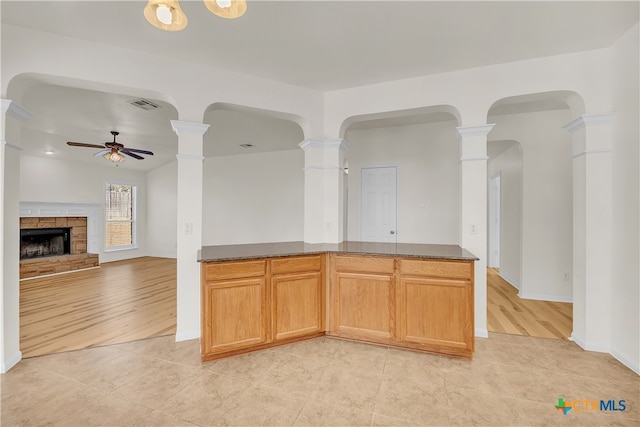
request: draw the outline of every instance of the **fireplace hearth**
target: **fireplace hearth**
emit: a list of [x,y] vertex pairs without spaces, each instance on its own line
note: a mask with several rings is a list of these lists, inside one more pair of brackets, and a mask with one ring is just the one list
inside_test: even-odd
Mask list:
[[29,259],[56,256],[71,254],[71,228],[38,228],[36,229],[20,229],[20,259]]

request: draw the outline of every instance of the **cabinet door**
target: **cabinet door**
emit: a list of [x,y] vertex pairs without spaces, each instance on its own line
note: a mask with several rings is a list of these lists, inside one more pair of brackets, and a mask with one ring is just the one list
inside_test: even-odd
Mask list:
[[399,317],[400,341],[452,349],[454,353],[459,349],[463,353],[468,350],[473,350],[473,295],[471,283],[465,280],[451,280],[409,277],[401,279],[400,304]]
[[203,354],[211,354],[245,348],[267,342],[266,286],[264,277],[212,282],[204,285],[203,299],[203,325],[202,350]]
[[332,310],[332,329],[336,332],[344,334],[354,338],[392,338],[394,334],[395,302],[394,283],[393,276],[385,275],[337,272],[331,301],[334,306]]
[[310,272],[285,275],[276,275],[271,278],[272,327],[274,340],[281,340],[289,338],[319,333],[324,330],[323,319],[323,277],[321,272]]

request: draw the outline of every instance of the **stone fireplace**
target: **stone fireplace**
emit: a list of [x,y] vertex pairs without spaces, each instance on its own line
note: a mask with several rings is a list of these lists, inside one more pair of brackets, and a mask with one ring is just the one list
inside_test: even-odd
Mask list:
[[20,222],[20,279],[71,271],[99,266],[98,254],[87,253],[87,217],[21,217]]

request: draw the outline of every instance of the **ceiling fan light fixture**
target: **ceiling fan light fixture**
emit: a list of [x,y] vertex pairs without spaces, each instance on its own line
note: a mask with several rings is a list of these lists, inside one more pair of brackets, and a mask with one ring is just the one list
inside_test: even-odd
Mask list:
[[187,18],[180,6],[177,0],[149,0],[144,10],[144,15],[149,23],[159,29],[166,31],[178,31],[184,29],[187,24]]
[[241,16],[246,12],[247,8],[247,4],[246,0],[204,0],[206,7],[214,14],[220,17],[227,19],[233,19],[237,18]]
[[116,149],[112,149],[111,152],[104,154],[104,158],[113,162],[120,162],[124,160],[125,159],[123,155],[119,153],[120,152]]

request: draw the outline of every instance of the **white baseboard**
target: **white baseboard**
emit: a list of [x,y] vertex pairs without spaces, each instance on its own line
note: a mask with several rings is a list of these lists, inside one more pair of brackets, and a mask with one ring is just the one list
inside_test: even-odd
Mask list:
[[610,353],[610,349],[608,345],[602,344],[593,343],[589,343],[580,337],[576,337],[573,333],[569,338],[569,340],[574,342],[583,349],[589,351],[605,353]]
[[624,354],[610,349],[608,346],[598,345],[590,345],[586,343],[580,338],[576,337],[572,334],[569,340],[574,341],[578,345],[585,350],[589,351],[593,351],[607,353],[611,354],[612,356],[640,376],[640,363],[637,361],[633,361],[633,359]]
[[610,351],[612,356],[640,376],[640,361],[634,361],[626,355],[615,351]]
[[568,303],[572,303],[573,301],[572,297],[564,297],[556,295],[534,294],[518,292],[518,296],[523,299],[536,300],[548,301],[557,302]]
[[161,258],[164,258],[177,259],[177,255],[174,253],[175,254],[165,253],[150,253],[145,256]]
[[178,342],[196,339],[199,339],[201,335],[199,330],[197,331],[193,331],[177,332],[175,337],[175,341]]
[[5,373],[8,371],[18,363],[22,358],[22,354],[19,350],[17,353],[13,355],[14,356],[5,361],[3,360],[1,365],[0,368],[0,373]]
[[504,280],[508,283],[513,287],[519,291],[520,289],[518,285],[513,280],[506,276],[501,273],[497,274]]
[[485,328],[475,328],[475,336],[478,337],[484,338],[488,338],[488,330]]

